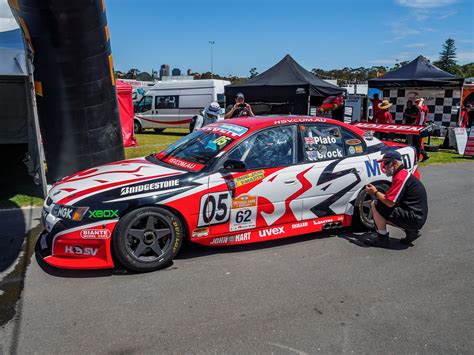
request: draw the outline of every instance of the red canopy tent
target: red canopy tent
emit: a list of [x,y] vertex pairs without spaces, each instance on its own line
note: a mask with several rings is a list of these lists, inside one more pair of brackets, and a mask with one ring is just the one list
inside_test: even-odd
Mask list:
[[132,86],[121,81],[117,80],[116,82],[118,103],[121,123],[122,129],[123,143],[124,147],[136,146],[137,144],[136,140],[133,136],[133,122],[134,112],[132,98]]

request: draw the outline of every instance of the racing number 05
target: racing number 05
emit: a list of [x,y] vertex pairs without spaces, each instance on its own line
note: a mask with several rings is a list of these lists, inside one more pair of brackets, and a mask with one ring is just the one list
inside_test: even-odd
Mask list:
[[219,224],[228,221],[230,213],[230,197],[229,192],[221,192],[219,193],[212,193],[205,195],[201,198],[199,218],[198,226],[203,226],[208,225]]

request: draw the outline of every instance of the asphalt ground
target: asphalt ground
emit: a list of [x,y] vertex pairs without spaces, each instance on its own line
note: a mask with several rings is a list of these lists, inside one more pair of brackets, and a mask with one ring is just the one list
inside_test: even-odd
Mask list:
[[[246,246],[222,248],[189,246],[180,253],[172,266],[165,270],[146,274],[134,274],[121,271],[78,271],[56,270],[40,264],[33,254],[30,264],[23,260],[26,270],[13,278],[7,275],[0,284],[2,302],[16,302],[13,317],[0,331],[0,353],[194,353],[474,353],[473,235],[474,227],[474,163],[432,166],[422,169],[422,180],[426,185],[429,197],[429,218],[422,235],[414,247],[403,248],[394,240],[402,237],[402,233],[392,228],[391,233],[396,247],[392,250],[363,247],[359,241],[367,236],[339,230],[336,234],[320,234]],[[5,280],[22,288],[21,297],[8,296]],[[34,239],[39,231],[38,227],[28,237]]]

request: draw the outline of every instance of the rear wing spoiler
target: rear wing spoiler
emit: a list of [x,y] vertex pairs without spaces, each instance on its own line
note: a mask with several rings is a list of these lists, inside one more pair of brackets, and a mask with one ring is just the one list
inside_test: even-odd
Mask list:
[[365,122],[357,122],[352,125],[365,131],[384,132],[389,133],[393,133],[409,135],[419,135],[423,137],[429,136],[437,127],[436,123],[425,126],[418,126],[398,124],[380,124]]

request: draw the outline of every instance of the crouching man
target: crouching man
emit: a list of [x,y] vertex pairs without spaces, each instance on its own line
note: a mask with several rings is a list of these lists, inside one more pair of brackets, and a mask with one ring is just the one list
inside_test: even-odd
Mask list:
[[401,155],[396,151],[388,151],[380,161],[387,176],[392,176],[392,183],[390,188],[385,194],[377,190],[375,186],[371,184],[366,185],[366,192],[376,198],[371,204],[376,230],[376,236],[365,241],[365,244],[377,247],[390,248],[390,243],[389,234],[387,230],[387,224],[405,230],[406,237],[400,240],[400,243],[411,246],[413,241],[421,236],[420,231],[426,221],[428,212],[427,197],[426,191],[422,183],[408,171],[404,169]]

